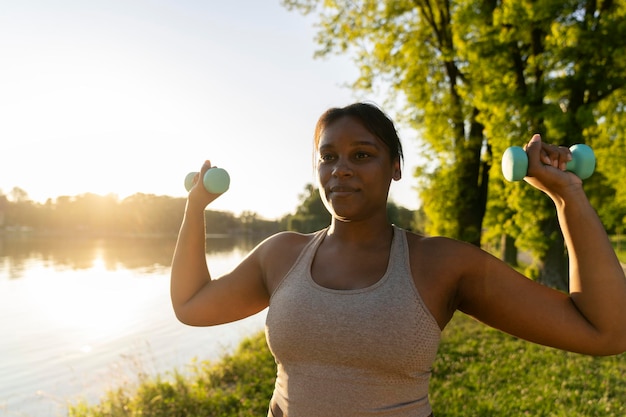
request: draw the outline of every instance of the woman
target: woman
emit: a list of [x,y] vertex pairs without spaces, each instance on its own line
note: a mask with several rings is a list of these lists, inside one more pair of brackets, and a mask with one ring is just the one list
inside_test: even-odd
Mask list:
[[[217,325],[241,319],[269,307],[266,324],[267,342],[276,359],[278,373],[268,416],[404,416],[425,417],[433,414],[428,399],[428,382],[441,332],[457,309],[491,326],[526,340],[570,351],[594,355],[618,354],[626,350],[626,283],[622,269],[599,220],[584,193],[581,180],[564,168],[571,155],[567,148],[544,144],[536,134],[526,147],[529,162],[527,182],[546,193],[554,201],[570,257],[570,294],[565,294],[531,281],[491,255],[472,245],[441,237],[427,237],[404,231],[388,223],[386,208],[390,182],[401,178],[402,148],[393,123],[379,108],[369,104],[360,103],[328,110],[318,121],[314,136],[320,194],[333,219],[328,228],[312,234],[282,232],[263,241],[231,272],[213,281],[206,265],[205,247],[204,208],[217,197],[197,185],[191,189],[172,265],[171,296],[176,315],[184,323],[197,326]],[[212,166],[206,161],[200,175]]]

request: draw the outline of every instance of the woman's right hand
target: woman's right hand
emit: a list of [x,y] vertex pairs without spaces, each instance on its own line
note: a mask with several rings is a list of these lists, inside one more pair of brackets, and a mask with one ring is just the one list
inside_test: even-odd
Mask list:
[[221,194],[217,194],[209,193],[205,188],[202,180],[207,171],[212,168],[210,160],[206,160],[203,164],[198,174],[194,177],[192,186],[188,195],[188,208],[195,208],[203,210],[213,201],[218,198]]

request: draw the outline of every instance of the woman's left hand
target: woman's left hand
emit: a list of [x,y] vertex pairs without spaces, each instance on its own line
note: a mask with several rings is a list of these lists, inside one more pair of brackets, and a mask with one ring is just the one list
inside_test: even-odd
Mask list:
[[561,195],[572,189],[578,189],[582,184],[582,180],[573,173],[566,171],[567,163],[572,160],[572,155],[570,149],[566,147],[548,144],[543,142],[539,134],[535,134],[526,146],[525,150],[528,156],[528,172],[524,180],[536,188],[544,192],[552,197],[556,195]]

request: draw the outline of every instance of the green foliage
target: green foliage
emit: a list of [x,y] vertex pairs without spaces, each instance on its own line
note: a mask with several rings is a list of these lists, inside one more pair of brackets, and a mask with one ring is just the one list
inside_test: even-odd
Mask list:
[[288,217],[288,230],[297,231],[303,233],[310,233],[326,227],[331,223],[331,216],[321,200],[319,189],[311,184],[306,184],[304,193],[300,195],[300,204],[297,209],[295,214]]
[[615,236],[611,236],[611,240],[615,251],[620,261],[623,265],[626,265],[626,236],[620,235]]
[[597,170],[599,175],[594,174],[589,180],[596,182],[601,182],[593,196],[598,196],[598,201],[593,202],[605,225],[612,232],[621,233],[626,225],[626,162],[626,107],[626,91],[620,91],[599,103],[595,110],[598,123],[586,130],[586,134],[590,139],[590,144],[594,149],[597,160]]
[[598,180],[592,177],[586,189],[608,228],[623,228],[626,204],[624,121],[626,73],[626,7],[623,1],[556,0],[538,1],[517,0],[504,2],[459,0],[415,1],[282,0],[285,7],[307,14],[318,13],[318,54],[346,53],[351,55],[361,74],[353,84],[354,89],[370,91],[382,86],[389,108],[400,107],[398,119],[417,129],[422,143],[424,165],[417,169],[429,234],[441,234],[477,243],[477,237],[486,227],[490,230],[481,243],[497,244],[503,235],[511,235],[519,248],[534,254],[539,261],[537,267],[544,271],[565,270],[561,236],[556,225],[554,208],[545,197],[512,184],[504,184],[499,168],[501,155],[509,145],[522,145],[535,133],[541,133],[548,142],[569,146],[579,142],[592,144],[598,158]]
[[393,224],[401,228],[408,230],[417,231],[421,231],[419,223],[416,223],[416,217],[413,211],[403,207],[399,206],[392,201],[389,201],[387,205],[387,213],[389,221]]
[[[458,226],[454,220],[454,209],[455,203],[453,199],[445,199],[439,198],[443,195],[453,195],[458,193],[457,187],[458,185],[447,172],[450,168],[443,166],[437,169],[431,174],[422,173],[419,181],[427,181],[429,185],[421,189],[420,196],[426,219],[426,225],[425,232],[430,235],[456,236],[458,232],[457,228]],[[436,188],[439,192],[433,193],[430,187]]]
[[[490,137],[495,155],[501,155],[505,148],[513,143],[512,135],[522,138],[536,132],[544,134],[547,141],[569,146],[579,142],[591,143],[598,157],[598,172],[584,185],[606,225],[614,224],[621,211],[616,204],[607,205],[607,197],[612,192],[609,183],[602,181],[603,146],[592,137],[598,124],[608,126],[603,120],[611,111],[605,102],[622,102],[625,64],[624,57],[625,44],[622,37],[609,40],[606,33],[618,33],[624,30],[623,20],[624,8],[620,3],[596,3],[581,1],[549,1],[532,3],[520,2],[507,2],[493,10],[491,28],[483,33],[482,42],[468,43],[466,48],[482,59],[475,63],[484,66],[483,74],[490,77],[489,67],[498,69],[502,75],[498,77],[484,78],[472,89],[479,101],[475,101],[481,112],[480,117]],[[502,193],[490,193],[498,197],[506,195],[507,207],[497,203],[492,205],[485,223],[492,230],[490,237],[497,239],[498,233],[513,233],[519,247],[532,253],[539,259],[546,259],[546,253],[561,239],[554,226],[554,207],[541,201],[546,198],[534,193],[517,190],[507,183]],[[516,212],[512,214],[518,227],[512,228],[502,220],[499,210],[507,211],[512,208]],[[621,159],[623,165],[624,151],[616,153],[616,162]],[[491,187],[501,188],[494,184],[499,178],[491,183]],[[608,77],[600,76],[606,69]],[[615,127],[615,118],[609,125]]]
[[242,341],[235,354],[224,356],[218,363],[204,362],[193,362],[185,374],[175,371],[167,375],[154,377],[142,376],[137,386],[125,386],[107,392],[98,404],[91,405],[83,401],[68,406],[68,417],[197,417],[205,416],[220,417],[251,417],[266,415],[275,377],[275,364],[265,342],[265,337],[262,333]]

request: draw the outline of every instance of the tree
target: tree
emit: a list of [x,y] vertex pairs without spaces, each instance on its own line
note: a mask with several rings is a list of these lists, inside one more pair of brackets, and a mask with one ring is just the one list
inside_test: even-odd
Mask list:
[[17,187],[13,187],[10,193],[10,200],[16,203],[22,203],[30,201],[29,197],[27,192],[21,188]]
[[[461,86],[468,77],[467,70],[471,67],[460,61],[455,51],[457,39],[452,3],[447,1],[348,1],[284,0],[283,4],[289,9],[296,9],[306,14],[319,12],[319,19],[317,40],[320,48],[316,55],[323,56],[334,52],[343,53],[352,51],[361,76],[352,84],[355,89],[372,89],[377,81],[390,86],[394,98],[398,92],[404,95],[406,102],[401,119],[417,129],[425,142],[426,156],[431,158],[427,166],[434,167],[434,171],[421,170],[423,188],[420,194],[425,212],[429,219],[427,233],[444,234],[479,245],[486,200],[488,164],[489,159],[480,157],[487,149],[482,126],[476,118],[478,111],[462,95]],[[430,189],[442,187],[449,192],[431,193]]]
[[288,222],[288,230],[298,231],[302,233],[309,233],[323,228],[329,225],[331,220],[330,212],[328,212],[321,199],[319,189],[311,184],[307,184],[304,191],[300,196],[300,203],[294,215],[289,217]]
[[416,221],[416,217],[413,211],[404,207],[398,205],[392,201],[387,202],[387,213],[389,221],[393,224],[401,228],[408,230],[419,230],[420,225]]
[[604,223],[612,232],[621,234],[626,224],[626,162],[626,111],[626,92],[622,89],[603,101],[594,109],[597,125],[590,127],[586,133],[595,150],[599,162],[598,171],[603,176],[595,175],[591,178],[594,182],[601,180],[604,184],[601,200],[594,202],[594,207],[598,207],[599,213]]
[[[592,137],[591,132],[595,131],[604,116],[603,103],[622,91],[626,83],[626,27],[623,23],[625,11],[622,2],[566,1],[551,0],[542,2],[519,1],[502,3],[480,20],[481,25],[473,32],[477,35],[463,47],[467,56],[475,57],[471,62],[481,70],[474,73],[480,77],[472,88],[473,102],[480,111],[480,120],[484,126],[494,153],[499,155],[511,143],[510,132],[522,137],[539,132],[550,142],[568,146],[578,143],[591,143],[602,156],[602,145]],[[556,287],[567,288],[567,266],[565,246],[556,221],[554,207],[534,190],[514,184],[506,184],[501,187],[508,207],[499,206],[500,210],[512,211],[515,226],[494,220],[499,210],[490,212],[492,219],[485,224],[515,237],[518,246],[534,254],[538,260],[538,273],[540,281]],[[609,192],[608,184],[602,181],[602,169],[586,184],[587,192],[593,199]]]
[[[300,196],[300,202],[295,214],[288,217],[288,230],[292,230],[304,233],[310,233],[326,227],[331,224],[331,216],[324,205],[318,188],[311,184],[307,184],[304,191]],[[421,224],[416,224],[414,212],[391,201],[387,203],[387,213],[390,222],[404,229],[411,230],[416,227],[420,228]]]
[[[551,285],[563,288],[566,275],[565,249],[552,204],[531,187],[504,183],[496,159],[508,146],[526,141],[533,132],[542,133],[550,142],[568,145],[592,141],[591,133],[605,134],[595,128],[603,115],[603,102],[623,89],[626,79],[626,40],[625,9],[621,1],[559,0],[470,1],[426,0],[353,1],[283,0],[284,6],[308,14],[318,12],[318,57],[333,53],[352,53],[361,75],[353,84],[354,89],[373,89],[377,83],[389,86],[389,99],[396,102],[399,95],[403,98],[403,120],[419,129],[431,160],[416,172],[421,178],[421,196],[427,218],[427,232],[446,235],[479,244],[484,224],[493,228],[488,238],[511,243],[536,255],[539,279]],[[623,100],[617,99],[612,108],[623,107]],[[593,144],[601,145],[598,137]]]

